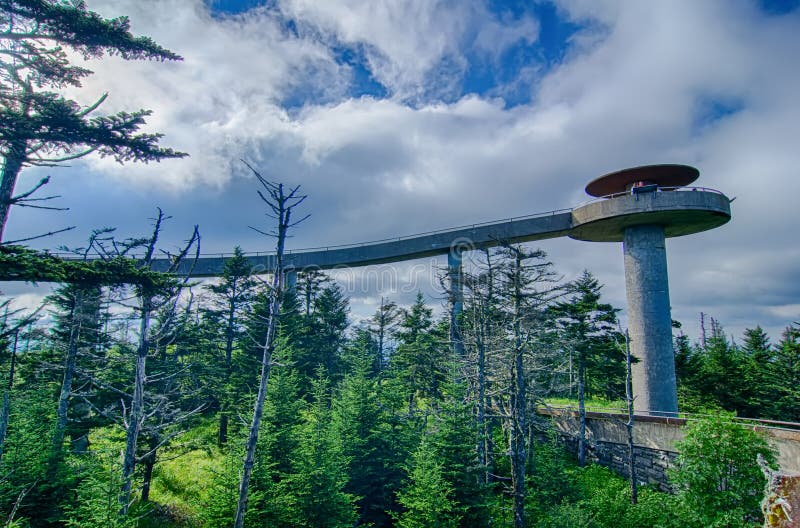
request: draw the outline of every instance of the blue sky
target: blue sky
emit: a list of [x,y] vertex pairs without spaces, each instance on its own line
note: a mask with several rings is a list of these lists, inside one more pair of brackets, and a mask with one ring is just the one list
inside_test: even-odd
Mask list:
[[[493,97],[501,96],[506,106],[513,106],[530,103],[536,79],[561,62],[569,50],[571,37],[578,31],[589,25],[591,21],[576,22],[568,19],[553,2],[536,2],[521,0],[491,0],[485,4],[487,13],[507,25],[525,19],[537,20],[538,24],[538,36],[530,41],[520,40],[511,44],[496,57],[490,57],[466,43],[471,35],[465,35],[464,56],[467,62],[456,89],[446,97],[451,101],[470,94]],[[353,97],[367,96],[386,97],[390,90],[373,76],[365,57],[363,43],[349,43],[336,42],[333,48],[337,61],[352,68],[352,82],[348,94]],[[210,0],[209,6],[212,13],[220,17],[245,15],[254,8],[267,8],[278,14],[285,29],[296,34],[298,21],[290,17],[281,16],[280,7],[274,2],[266,2],[259,0]],[[294,95],[283,102],[289,108],[301,107],[308,98],[314,98],[315,93]],[[525,77],[525,69],[534,64],[537,71],[536,77]]]
[[[91,157],[60,169],[29,169],[23,174],[20,189],[51,173],[50,190],[70,212],[12,211],[8,236],[21,237],[72,224],[76,229],[41,245],[78,245],[94,227],[115,225],[124,236],[144,233],[157,204],[172,215],[164,241],[176,245],[199,222],[204,253],[230,251],[235,243],[250,251],[267,250],[270,244],[247,227],[265,222],[250,176],[239,159],[246,159],[270,177],[304,185],[312,218],[295,233],[293,248],[371,240],[574,206],[587,198],[582,187],[598,175],[630,166],[653,163],[687,163],[701,169],[700,183],[736,197],[733,222],[712,232],[668,241],[673,314],[695,336],[699,311],[713,315],[734,335],[759,323],[776,339],[784,326],[800,319],[800,245],[794,226],[799,195],[800,75],[795,52],[800,48],[800,14],[797,1],[759,0],[556,0],[552,2],[485,0],[269,0],[88,0],[88,7],[108,17],[129,15],[134,32],[147,35],[186,58],[182,63],[127,62],[112,57],[87,64],[96,74],[68,94],[86,104],[108,90],[105,111],[152,108],[148,129],[165,133],[164,144],[190,153],[188,159],[141,166]],[[541,244],[567,280],[590,268],[604,284],[608,301],[623,308],[626,302],[619,245],[556,240]],[[350,291],[354,321],[369,314],[382,294],[407,303],[420,287],[434,304],[444,304],[433,276],[441,261],[393,266],[392,285],[380,287],[373,269],[352,271],[366,286]],[[5,293],[21,293],[33,304],[42,292],[18,285],[3,285]]]

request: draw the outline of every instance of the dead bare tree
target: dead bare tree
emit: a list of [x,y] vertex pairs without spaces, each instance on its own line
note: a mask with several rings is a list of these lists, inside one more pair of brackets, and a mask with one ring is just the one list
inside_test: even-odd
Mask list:
[[496,276],[490,251],[485,249],[482,269],[464,273],[465,296],[464,303],[466,316],[464,320],[465,331],[464,335],[468,361],[472,373],[468,377],[475,399],[475,412],[478,435],[476,446],[479,464],[482,469],[482,479],[484,484],[489,484],[493,480],[494,457],[493,432],[495,424],[490,414],[490,401],[489,394],[491,387],[489,364],[489,352],[493,347],[497,338],[495,327],[497,316],[495,302]]
[[626,375],[625,380],[626,402],[628,418],[626,424],[628,452],[629,475],[631,494],[631,503],[635,505],[638,501],[638,487],[636,469],[636,458],[633,433],[634,429],[634,399],[632,389],[632,372],[631,368],[632,362],[628,332],[626,329],[625,336]]
[[526,471],[532,462],[530,455],[532,432],[531,416],[536,392],[530,384],[536,380],[536,355],[541,335],[545,332],[546,307],[561,294],[560,288],[553,284],[559,281],[552,269],[552,265],[541,250],[530,251],[518,246],[504,245],[504,260],[501,264],[502,286],[497,293],[501,303],[502,319],[501,323],[506,345],[505,374],[506,396],[497,399],[500,413],[505,420],[509,443],[508,453],[511,469],[511,493],[513,500],[513,528],[525,527]]
[[[69,406],[80,344],[85,341],[87,330],[98,323],[100,304],[100,286],[96,284],[74,284],[65,286],[61,289],[62,299],[67,306],[66,324],[67,342],[63,365],[62,383],[57,407],[56,420],[52,438],[52,451],[49,465],[52,472],[61,458],[68,420]],[[93,231],[86,247],[73,251],[81,260],[86,261],[93,252],[96,246],[96,241],[108,240],[113,229],[106,228]],[[87,297],[95,301],[87,303]]]
[[16,365],[16,356],[20,329],[29,325],[37,319],[42,306],[27,314],[23,314],[23,309],[10,310],[11,300],[6,300],[0,303],[0,309],[4,312],[0,320],[0,345],[5,345],[7,341],[11,341],[11,348],[9,372],[3,397],[2,407],[0,411],[0,460],[2,459],[7,433],[11,402],[11,393],[13,388]]
[[272,278],[268,293],[270,306],[265,334],[259,343],[262,353],[259,387],[254,407],[252,420],[246,445],[242,474],[239,487],[239,495],[233,528],[243,528],[245,515],[248,504],[248,492],[252,471],[255,461],[255,453],[259,432],[272,362],[272,355],[274,348],[275,334],[279,319],[284,287],[284,258],[285,244],[289,229],[306,219],[308,215],[296,221],[291,221],[292,211],[308,197],[299,193],[300,186],[286,188],[283,184],[268,181],[252,167],[247,164],[262,187],[257,193],[267,207],[267,216],[276,221],[276,229],[267,232],[252,228],[258,232],[276,239],[276,251]]
[[[140,304],[135,308],[139,314],[139,338],[135,361],[134,387],[129,411],[123,408],[123,420],[126,431],[126,438],[122,469],[122,484],[119,497],[120,507],[120,515],[126,515],[131,502],[132,481],[137,459],[136,455],[137,445],[141,429],[147,416],[145,409],[146,360],[150,349],[150,330],[151,320],[154,310],[169,303],[176,303],[179,294],[188,283],[190,273],[182,280],[174,279],[161,284],[143,283],[134,286]],[[159,207],[151,237],[145,240],[139,239],[131,240],[120,245],[114,244],[114,248],[122,248],[121,253],[127,255],[135,248],[145,247],[145,255],[140,261],[141,268],[152,269],[156,249],[163,222],[167,218]],[[174,274],[189,254],[191,248],[195,246],[195,260],[199,255],[199,231],[196,225],[192,234],[184,247],[177,254],[161,251],[171,262],[167,270],[167,274]]]

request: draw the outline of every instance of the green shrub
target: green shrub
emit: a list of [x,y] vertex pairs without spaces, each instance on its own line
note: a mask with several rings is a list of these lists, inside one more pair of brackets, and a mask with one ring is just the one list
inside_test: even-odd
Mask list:
[[726,528],[730,527],[759,526],[761,518],[760,505],[766,480],[757,462],[758,455],[762,455],[768,464],[775,467],[775,453],[763,436],[722,416],[689,423],[685,438],[678,446],[680,452],[676,466],[670,473],[670,480],[675,486],[686,517],[684,521],[687,526]]

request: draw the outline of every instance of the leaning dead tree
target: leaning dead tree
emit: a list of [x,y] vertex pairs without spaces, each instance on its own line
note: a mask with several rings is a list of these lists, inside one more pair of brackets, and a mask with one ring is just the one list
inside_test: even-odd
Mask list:
[[7,434],[11,403],[11,393],[13,389],[19,333],[21,329],[33,323],[39,316],[42,306],[27,314],[21,309],[10,309],[11,300],[0,301],[0,310],[2,314],[0,318],[0,353],[6,348],[10,349],[10,357],[8,374],[3,395],[2,407],[0,407],[0,459],[2,459]]
[[[63,452],[63,445],[67,428],[70,402],[72,394],[77,362],[81,346],[85,346],[88,340],[86,335],[97,331],[101,306],[101,285],[88,283],[77,283],[65,285],[49,297],[49,301],[62,308],[67,312],[63,321],[63,327],[59,330],[67,342],[63,360],[63,374],[56,415],[56,421],[52,436],[52,444],[49,471],[54,471],[61,459]],[[81,261],[86,262],[94,252],[97,241],[109,238],[113,229],[107,228],[93,231],[86,247],[77,249],[73,251]]]
[[[122,470],[122,485],[119,497],[121,515],[126,515],[131,502],[132,481],[137,460],[136,456],[137,444],[143,424],[146,419],[145,404],[146,362],[150,348],[151,319],[155,310],[170,303],[177,303],[179,294],[188,283],[190,273],[182,280],[174,279],[170,281],[155,284],[141,283],[134,286],[139,305],[135,309],[139,315],[139,338],[136,355],[133,393],[129,409],[123,409],[123,418],[126,431],[126,439]],[[167,218],[159,208],[154,224],[153,233],[149,239],[132,240],[122,244],[122,252],[128,254],[135,248],[145,247],[145,255],[140,261],[141,267],[150,269],[154,260],[157,245],[163,222]],[[195,260],[199,256],[200,244],[199,227],[195,226],[192,234],[184,247],[175,255],[162,251],[171,263],[167,270],[168,274],[174,274],[182,263],[188,256],[191,249],[195,247]]]
[[267,180],[248,164],[262,187],[257,193],[267,207],[267,216],[276,221],[276,229],[266,232],[253,228],[260,233],[276,239],[276,249],[274,269],[268,292],[269,298],[269,310],[265,334],[258,343],[262,351],[261,368],[259,386],[248,436],[242,470],[234,528],[243,528],[245,515],[248,504],[248,491],[255,460],[255,453],[263,411],[275,343],[275,335],[280,315],[284,286],[284,251],[288,230],[306,219],[308,215],[296,221],[291,220],[293,210],[308,197],[299,193],[300,187],[287,188],[281,183],[274,183]]

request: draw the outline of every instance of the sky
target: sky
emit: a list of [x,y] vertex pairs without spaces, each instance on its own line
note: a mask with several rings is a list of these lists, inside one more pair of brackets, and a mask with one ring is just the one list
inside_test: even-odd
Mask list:
[[[166,245],[177,246],[199,223],[203,253],[230,252],[235,244],[247,251],[268,251],[274,243],[247,226],[270,227],[243,159],[271,179],[303,186],[310,219],[296,228],[288,246],[298,248],[360,242],[571,207],[585,201],[584,184],[607,172],[644,164],[683,163],[700,168],[698,185],[718,189],[734,199],[732,222],[713,231],[672,239],[667,242],[672,311],[689,335],[697,336],[700,311],[715,317],[737,341],[745,328],[761,325],[777,341],[784,326],[800,319],[800,241],[796,225],[799,190],[800,3],[775,0],[554,0],[325,0],[88,0],[88,7],[109,18],[128,14],[134,33],[148,35],[185,58],[179,62],[128,62],[112,56],[86,64],[96,73],[68,94],[86,105],[108,91],[104,112],[151,108],[146,130],[164,133],[162,144],[189,153],[188,159],[121,165],[109,159],[86,158],[64,168],[26,169],[17,187],[22,191],[48,173],[54,177],[48,189],[69,212],[12,209],[6,240],[75,225],[75,230],[38,242],[38,247],[79,246],[94,227],[116,227],[120,236],[144,235],[158,205],[172,216],[163,235]],[[436,279],[442,258],[342,272],[338,275],[351,299],[353,322],[369,315],[382,295],[407,304],[420,289],[434,305],[445,304]],[[626,305],[621,245],[559,239],[539,242],[566,281],[589,269],[604,285],[604,298],[622,309]],[[1,291],[31,305],[46,292],[46,288],[4,283]]]

